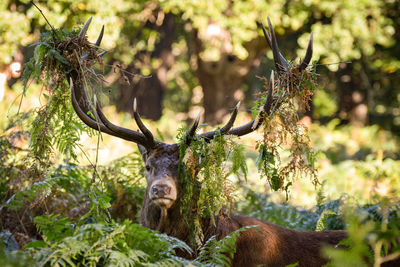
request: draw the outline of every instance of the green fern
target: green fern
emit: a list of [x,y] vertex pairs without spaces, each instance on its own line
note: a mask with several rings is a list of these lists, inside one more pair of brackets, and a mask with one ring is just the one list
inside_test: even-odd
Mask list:
[[236,242],[237,238],[241,233],[250,229],[257,229],[258,226],[246,226],[235,231],[231,233],[221,240],[217,240],[216,236],[213,236],[207,240],[203,246],[200,249],[198,257],[193,262],[203,266],[231,266],[231,261],[233,257],[236,250]]
[[72,69],[72,63],[68,61],[72,58],[66,48],[73,38],[77,36],[77,31],[57,30],[47,32],[42,32],[39,41],[34,44],[35,48],[33,57],[26,63],[22,77],[24,86],[23,95],[25,95],[31,81],[34,80],[38,83],[43,85],[45,89],[43,95],[46,99],[46,104],[37,110],[34,121],[31,125],[30,134],[30,147],[33,157],[42,165],[52,158],[54,151],[57,150],[68,158],[76,159],[76,155],[75,151],[80,135],[84,130],[73,109],[69,99],[69,86],[66,80],[66,76]]
[[39,265],[64,266],[98,266],[99,262],[102,266],[160,266],[168,264],[172,266],[190,262],[174,255],[176,249],[181,249],[185,251],[191,252],[190,248],[183,242],[175,238],[160,234],[138,225],[125,221],[121,224],[114,223],[110,224],[99,223],[79,225],[72,231],[65,231],[63,238],[59,239],[49,238],[50,230],[52,225],[51,220],[55,216],[49,216],[36,221],[42,223],[37,225],[42,232],[44,242],[33,242],[27,245],[27,249]]
[[11,196],[4,204],[0,206],[0,211],[4,208],[8,208],[14,210],[16,210],[24,205],[29,202],[35,201],[38,197],[45,198],[51,194],[52,189],[56,184],[62,180],[68,180],[73,181],[69,177],[59,176],[57,177],[52,177],[42,181],[37,182],[33,184],[27,188],[20,191]]
[[327,223],[328,217],[333,215],[337,215],[336,213],[328,209],[323,211],[318,220],[316,225],[315,230],[318,231],[326,230],[327,228]]
[[[229,183],[228,177],[232,174],[239,176],[244,175],[246,178],[247,168],[245,161],[244,150],[243,146],[233,141],[234,136],[224,136],[217,132],[213,140],[206,140],[202,138],[192,140],[189,148],[186,144],[186,137],[181,129],[178,137],[180,139],[180,160],[178,169],[181,183],[180,188],[182,198],[181,201],[181,212],[190,231],[190,238],[192,247],[198,245],[203,242],[202,238],[201,219],[208,216],[214,219],[214,213],[224,209],[230,211],[233,206],[233,185]],[[232,164],[228,164],[231,159]]]

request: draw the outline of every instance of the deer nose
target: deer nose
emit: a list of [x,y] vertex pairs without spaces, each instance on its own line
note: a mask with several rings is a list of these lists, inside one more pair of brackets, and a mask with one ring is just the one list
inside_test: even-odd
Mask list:
[[163,184],[157,184],[152,187],[152,191],[153,195],[158,197],[161,198],[165,197],[165,196],[170,194],[171,190],[171,187],[169,185]]

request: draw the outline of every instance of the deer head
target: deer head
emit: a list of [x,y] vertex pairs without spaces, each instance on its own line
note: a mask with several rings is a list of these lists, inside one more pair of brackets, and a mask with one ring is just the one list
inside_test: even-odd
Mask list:
[[[123,139],[137,143],[145,165],[145,174],[147,182],[147,188],[145,197],[144,212],[142,209],[142,223],[151,228],[161,230],[165,229],[168,219],[168,213],[180,211],[175,207],[179,206],[179,179],[178,175],[179,153],[179,144],[168,144],[155,140],[151,132],[143,123],[137,110],[136,98],[133,105],[133,116],[140,131],[136,131],[120,127],[114,124],[108,120],[102,111],[100,106],[95,97],[94,107],[91,105],[84,87],[83,79],[81,71],[74,70],[69,73],[69,80],[71,92],[71,99],[74,110],[82,121],[91,128]],[[237,115],[239,103],[234,109],[229,120],[218,132],[222,135],[228,134],[229,135],[242,136],[257,130],[260,126],[265,116],[271,116],[271,106],[275,107],[279,106],[279,102],[278,98],[272,95],[273,80],[274,80],[272,71],[267,97],[256,118],[244,125],[234,128],[232,128]],[[288,68],[289,64],[279,51],[274,31],[268,17],[270,34],[268,34],[263,24],[262,26],[266,40],[273,52],[275,64],[278,76]],[[196,130],[199,125],[199,115],[187,133],[184,141],[188,146],[193,138],[202,138],[208,140],[212,140],[218,131],[212,131],[200,134],[196,134]],[[303,71],[309,63],[312,55],[312,35],[311,35],[306,54],[304,59],[299,66],[299,71]],[[83,27],[79,35],[78,40],[85,35],[91,21],[91,18]],[[99,37],[94,46],[99,46],[103,35],[103,28]]]

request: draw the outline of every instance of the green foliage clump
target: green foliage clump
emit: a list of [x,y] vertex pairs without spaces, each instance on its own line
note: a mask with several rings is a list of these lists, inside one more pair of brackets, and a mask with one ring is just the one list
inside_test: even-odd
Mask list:
[[327,266],[372,266],[379,266],[386,262],[400,257],[400,244],[398,238],[400,234],[400,224],[399,217],[400,211],[398,202],[388,208],[389,203],[384,200],[382,204],[362,207],[355,207],[347,206],[344,213],[346,224],[347,222],[348,238],[340,242],[341,248],[325,248],[323,252],[325,256],[329,256],[331,260]]
[[[181,212],[187,223],[190,229],[192,242],[196,241],[197,245],[203,243],[202,237],[201,220],[208,216],[214,219],[215,213],[227,209],[229,213],[233,206],[233,185],[227,178],[232,174],[239,176],[243,174],[246,178],[247,168],[244,159],[244,150],[243,146],[232,140],[232,136],[225,136],[217,133],[213,140],[206,140],[202,138],[194,138],[188,147],[185,142],[180,142],[180,153],[179,172],[181,184],[180,188],[181,196]],[[186,140],[186,135],[182,134],[181,140]],[[231,158],[231,165],[227,162]]]
[[[198,256],[194,260],[189,260],[176,256],[177,249],[192,255],[192,249],[183,242],[175,238],[151,230],[126,220],[120,223],[90,222],[85,219],[77,222],[58,215],[44,215],[35,217],[35,223],[42,236],[43,240],[33,241],[25,245],[24,249],[17,252],[0,251],[0,255],[5,254],[0,260],[7,266],[26,266],[33,262],[41,266],[230,266],[235,249],[236,239],[240,233],[254,227],[245,227],[231,233],[221,240],[216,240],[215,236],[211,237],[199,250]],[[20,265],[14,265],[19,261]],[[1,239],[0,244],[4,244]]]
[[43,241],[33,241],[25,247],[32,257],[40,264],[50,263],[52,265],[64,266],[69,264],[77,266],[105,266],[109,265],[116,266],[188,266],[192,265],[199,266],[229,266],[235,250],[236,239],[240,233],[254,227],[245,227],[231,233],[221,240],[217,240],[214,235],[200,248],[198,257],[191,261],[175,256],[176,250],[181,250],[192,255],[192,249],[182,241],[164,234],[160,234],[139,225],[127,222],[106,224],[102,223],[84,224],[80,226],[75,226],[65,218],[55,220],[55,215],[46,216],[36,217],[35,222],[43,235]]
[[180,264],[187,261],[174,256],[174,249],[181,249],[190,252],[190,248],[183,242],[171,237],[156,233],[148,229],[125,220],[121,223],[115,223],[107,224],[103,222],[93,223],[88,223],[76,226],[65,218],[55,220],[56,216],[51,215],[36,217],[35,222],[42,233],[43,241],[35,241],[28,244],[26,249],[39,265],[44,265],[49,264],[52,266],[96,266],[100,265],[127,266],[142,266],[152,263],[156,266],[170,266]]
[[200,249],[199,254],[194,262],[196,263],[200,263],[200,266],[231,266],[231,260],[233,257],[236,250],[236,239],[241,233],[250,229],[257,229],[258,226],[247,226],[239,229],[231,233],[221,240],[217,240],[215,236],[210,237]]
[[66,81],[66,74],[72,70],[73,66],[71,62],[72,55],[68,55],[64,49],[69,43],[73,43],[77,33],[76,31],[54,30],[52,32],[42,32],[39,40],[35,45],[34,55],[27,63],[23,74],[24,88],[24,95],[32,79],[43,84],[44,90],[43,95],[47,103],[36,111],[36,115],[30,130],[30,148],[33,158],[42,165],[45,165],[53,156],[54,149],[57,149],[68,158],[76,159],[75,149],[83,128],[77,119],[70,102],[69,86]]
[[35,217],[35,223],[43,235],[43,240],[30,242],[25,247],[23,256],[30,258],[41,266],[163,266],[230,266],[235,249],[236,239],[240,233],[254,227],[245,227],[231,233],[221,240],[216,240],[215,236],[211,237],[199,250],[199,255],[192,261],[176,256],[176,251],[180,250],[192,255],[191,248],[178,239],[156,232],[126,220],[120,223],[113,222],[109,224],[103,222],[89,223],[78,225],[66,218],[59,218],[54,214]]
[[[300,97],[300,105],[303,105],[305,109],[309,109],[309,102],[314,92],[316,84],[315,64],[312,71],[305,71],[299,72],[298,66],[294,65],[278,75],[278,79],[275,81],[272,74],[270,83],[265,79],[265,88],[271,91],[271,101],[270,110],[266,111],[268,115],[263,117],[263,140],[258,143],[259,156],[257,162],[258,167],[262,175],[266,177],[273,191],[281,190],[285,191],[288,198],[289,188],[294,180],[302,175],[309,175],[315,186],[318,182],[315,165],[315,155],[311,149],[309,136],[307,127],[299,122],[295,101],[295,97]],[[282,164],[280,153],[279,149],[283,147],[285,144],[290,154],[286,163]],[[256,122],[258,121],[260,115],[257,115]]]

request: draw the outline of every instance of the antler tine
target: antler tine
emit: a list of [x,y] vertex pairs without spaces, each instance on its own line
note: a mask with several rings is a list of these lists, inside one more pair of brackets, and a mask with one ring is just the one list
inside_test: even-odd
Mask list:
[[306,54],[303,60],[299,66],[300,67],[298,67],[301,72],[303,70],[307,67],[311,60],[313,51],[313,33],[311,32],[308,45],[307,47]]
[[260,23],[262,27],[263,32],[266,40],[270,48],[272,49],[272,47],[271,38],[266,29],[263,23],[261,21]]
[[100,33],[97,40],[96,41],[95,46],[99,47],[101,43],[104,33],[104,25],[103,25]]
[[276,36],[269,17],[267,19],[270,32],[270,37],[271,39],[269,43],[270,43],[273,54],[274,59],[276,68],[279,74],[284,71],[285,68],[289,67],[289,63],[286,60],[281,54],[277,43]]
[[[100,33],[97,40],[96,39],[96,43],[94,45],[97,47],[99,47],[101,43],[104,33],[104,25],[103,25]],[[85,55],[81,57],[81,60],[84,60],[88,58],[89,57],[89,53],[86,53]],[[98,52],[97,57],[101,57],[108,51],[103,51],[99,53]]]
[[108,120],[102,111],[100,104],[96,101],[96,113],[98,117],[102,124],[103,124],[110,130],[114,133],[114,136],[120,137],[126,140],[135,142],[136,143],[140,144],[148,148],[151,148],[151,144],[149,143],[147,139],[144,135],[140,133],[126,128],[120,127],[114,124]]
[[[235,107],[228,122],[218,131],[221,133],[221,135],[228,134],[226,133],[230,134],[230,131],[236,119],[238,111],[238,109],[240,105],[240,100],[237,105]],[[214,138],[214,137],[217,132],[217,131],[211,131],[209,132],[204,133],[200,135],[199,136],[199,137],[207,139],[211,139]]]
[[191,142],[195,136],[195,134],[199,124],[201,113],[200,111],[196,118],[192,126],[188,132],[186,133],[185,140],[186,145],[189,146]]
[[266,112],[268,116],[270,114],[272,103],[272,94],[275,82],[274,81],[274,72],[272,69],[269,84],[269,85],[267,97],[265,103],[263,107],[264,112]]
[[198,127],[200,119],[201,113],[200,111],[196,118],[191,128],[188,133],[188,136],[191,138],[193,138]]
[[[265,26],[264,25],[261,21],[260,23],[266,40],[270,48],[272,49],[272,46],[271,37],[266,30]],[[280,52],[278,48],[279,54],[279,59],[278,57],[276,61],[274,56],[274,61],[276,66],[281,66],[288,62],[286,60]],[[283,61],[284,63],[282,63]]]
[[137,111],[137,103],[136,98],[134,98],[133,107],[133,112],[134,118],[139,128],[146,138],[148,143],[150,147],[151,148],[155,146],[154,138],[151,132],[147,128],[142,121]]
[[85,36],[88,29],[92,20],[92,17],[90,17],[84,25],[81,30],[78,36],[78,42],[80,42],[84,36]]
[[232,127],[236,119],[240,105],[241,102],[239,101],[237,105],[235,107],[228,122],[220,129],[221,134],[224,134],[228,132]]
[[97,122],[84,112],[81,108],[76,98],[74,87],[74,84],[72,79],[70,76],[69,83],[70,83],[71,101],[73,107],[78,116],[86,125],[95,130],[99,130],[106,133],[111,135],[115,135],[114,133],[103,124]]
[[[262,123],[262,119],[264,118],[265,114],[269,115],[271,111],[273,96],[272,97],[273,90],[274,78],[274,74],[272,71],[271,76],[269,83],[269,87],[267,96],[263,106],[262,107],[257,115],[257,117],[248,123],[242,126],[234,128],[229,130],[226,134],[240,136],[242,136],[252,132],[258,129]],[[208,137],[208,136],[205,138],[212,138],[212,136]]]

